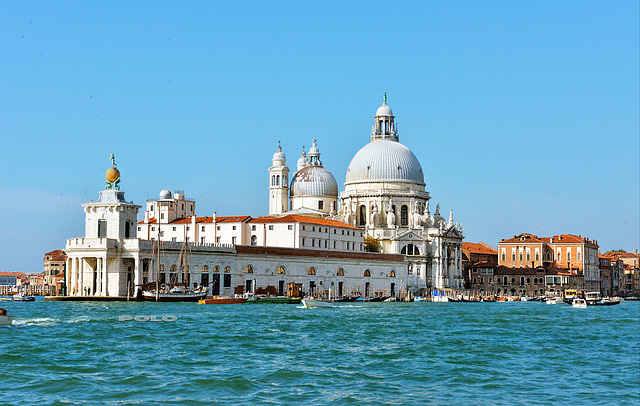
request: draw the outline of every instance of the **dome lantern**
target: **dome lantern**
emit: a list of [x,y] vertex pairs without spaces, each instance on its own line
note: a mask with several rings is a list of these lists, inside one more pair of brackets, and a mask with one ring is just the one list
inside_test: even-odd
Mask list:
[[371,135],[371,141],[378,140],[386,140],[399,141],[397,130],[394,120],[395,118],[391,109],[387,104],[387,95],[384,93],[382,106],[377,109]]

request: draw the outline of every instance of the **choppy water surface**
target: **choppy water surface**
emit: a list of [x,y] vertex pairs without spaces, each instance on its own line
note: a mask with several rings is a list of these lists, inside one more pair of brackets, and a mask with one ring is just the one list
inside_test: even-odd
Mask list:
[[[379,303],[347,304],[331,309],[305,309],[292,305],[211,305],[155,303],[39,302],[1,304],[15,316],[14,326],[0,328],[0,346],[2,401],[14,404],[93,404],[98,405],[165,404],[205,405],[214,404],[336,404],[354,405],[387,404],[524,404],[638,405],[640,401],[640,302],[625,302],[618,306],[575,309],[567,305],[548,305],[541,303]],[[119,316],[177,316],[176,322],[119,322]]]

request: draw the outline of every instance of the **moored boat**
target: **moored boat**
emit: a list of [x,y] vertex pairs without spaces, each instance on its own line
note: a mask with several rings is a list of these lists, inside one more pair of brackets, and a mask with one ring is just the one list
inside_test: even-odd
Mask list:
[[207,293],[207,289],[204,287],[194,289],[182,290],[173,288],[168,290],[164,289],[160,289],[156,292],[155,290],[146,290],[141,293],[144,300],[164,302],[196,302],[206,297]]
[[0,325],[12,325],[12,322],[14,317],[8,315],[6,310],[2,308],[0,308]]
[[564,303],[564,301],[562,297],[549,297],[545,300],[546,304],[560,304]]
[[198,301],[199,304],[241,304],[245,303],[249,300],[246,298],[235,296],[237,297],[225,296],[213,296],[211,297],[205,298]]
[[252,298],[249,298],[246,303],[251,304],[269,303],[272,304],[297,304],[301,303],[302,298],[279,297],[256,297]]

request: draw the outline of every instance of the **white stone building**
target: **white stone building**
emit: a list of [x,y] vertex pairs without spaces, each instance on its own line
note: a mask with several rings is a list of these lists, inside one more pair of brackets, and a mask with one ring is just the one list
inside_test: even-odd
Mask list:
[[[254,218],[247,216],[196,216],[196,202],[180,192],[161,191],[158,199],[147,201],[144,220],[136,222],[139,206],[125,201],[123,192],[111,189],[101,192],[99,201],[85,204],[86,220],[85,237],[68,240],[65,251],[68,256],[68,292],[75,295],[92,294],[111,296],[133,294],[136,285],[158,278],[167,281],[186,264],[179,258],[187,242],[191,282],[210,285],[213,294],[264,289],[282,291],[283,282],[301,281],[309,293],[328,282],[340,282],[338,293],[359,292],[366,295],[398,293],[403,287],[415,291],[422,288],[462,288],[462,227],[454,223],[451,211],[447,222],[440,214],[439,205],[432,215],[421,165],[413,153],[400,143],[394,117],[385,96],[384,104],[377,110],[369,143],[357,152],[347,170],[344,192],[340,196],[335,178],[322,164],[316,139],[307,154],[303,151],[290,183],[286,157],[279,145],[272,159],[272,165],[269,169],[269,216]],[[381,242],[382,254],[364,253],[364,236],[376,238]],[[158,261],[156,257],[159,251],[164,252]]]

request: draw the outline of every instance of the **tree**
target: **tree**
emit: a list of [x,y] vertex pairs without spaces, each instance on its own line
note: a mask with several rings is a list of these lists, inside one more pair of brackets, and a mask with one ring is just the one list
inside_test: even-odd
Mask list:
[[620,249],[616,250],[611,250],[605,253],[605,254],[616,253],[625,253],[627,252],[623,249]]
[[379,240],[376,239],[372,237],[366,236],[365,235],[364,242],[364,248],[366,252],[380,252],[381,245]]

